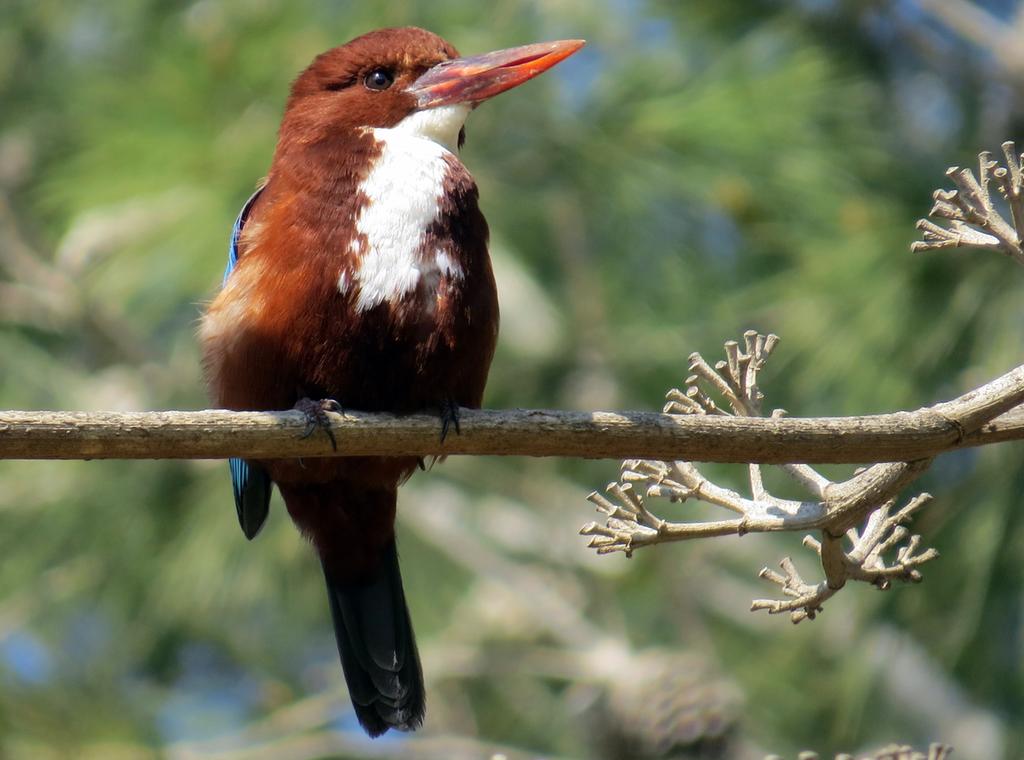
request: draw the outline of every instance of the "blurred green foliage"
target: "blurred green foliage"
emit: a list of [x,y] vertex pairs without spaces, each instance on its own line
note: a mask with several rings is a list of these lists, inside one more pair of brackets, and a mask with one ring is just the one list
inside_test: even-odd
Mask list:
[[[1022,134],[1021,91],[992,58],[936,24],[914,2],[645,2],[406,0],[384,4],[267,0],[139,1],[7,0],[0,9],[0,408],[197,409],[205,405],[194,337],[194,321],[219,280],[233,216],[268,165],[289,80],[317,53],[371,28],[409,23],[431,28],[469,54],[549,38],[586,37],[590,46],[542,79],[487,104],[471,117],[463,159],[477,178],[492,232],[504,327],[486,399],[490,407],[653,408],[683,373],[690,350],[716,357],[721,342],[752,326],[784,338],[765,380],[770,403],[798,414],[853,414],[915,407],[964,390],[1019,362],[1020,287],[1008,262],[967,252],[913,258],[905,251],[945,167]],[[401,495],[403,564],[431,693],[426,736],[477,739],[478,747],[573,757],[611,756],[614,741],[592,726],[618,683],[596,651],[645,652],[667,672],[686,674],[688,656],[714,671],[708,711],[727,704],[739,726],[726,750],[737,758],[809,747],[828,753],[892,741],[958,743],[958,757],[989,757],[1024,743],[1024,531],[1019,504],[1023,469],[1014,447],[943,456],[923,485],[938,497],[914,526],[942,551],[922,586],[880,594],[853,587],[831,602],[819,620],[794,627],[745,612],[750,598],[772,593],[754,577],[761,564],[800,550],[796,535],[655,548],[632,560],[590,557],[574,530],[590,516],[584,494],[615,476],[612,462],[453,460],[413,479]],[[268,529],[250,546],[238,530],[223,462],[1,462],[0,467],[0,757],[245,757],[259,745],[268,757],[360,756],[367,753],[346,704],[316,562],[276,503]],[[413,741],[374,745],[399,756],[458,756]]]

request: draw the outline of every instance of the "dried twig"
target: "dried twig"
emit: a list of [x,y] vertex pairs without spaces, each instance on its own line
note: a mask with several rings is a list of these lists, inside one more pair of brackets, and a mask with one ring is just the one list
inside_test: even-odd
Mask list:
[[[754,532],[817,530],[822,538],[806,537],[803,545],[818,554],[824,577],[819,583],[807,583],[788,556],[780,562],[782,573],[763,567],[759,576],[779,586],[783,599],[754,599],[751,608],[775,614],[788,612],[794,623],[816,616],[823,604],[850,580],[869,583],[884,591],[894,581],[919,582],[921,565],[937,556],[937,551],[923,547],[920,536],[910,534],[904,523],[931,498],[923,493],[896,511],[898,494],[930,466],[933,456],[907,450],[894,457],[879,453],[869,459],[877,463],[838,483],[830,480],[805,463],[782,464],[783,469],[810,495],[806,501],[777,498],[766,489],[758,460],[749,459],[749,497],[709,481],[690,460],[625,459],[619,480],[608,487],[608,496],[594,492],[588,497],[605,516],[604,524],[588,523],[580,532],[591,537],[589,545],[601,554],[621,551],[628,556],[639,547],[671,541]],[[957,189],[936,191],[930,217],[946,221],[946,226],[920,219],[923,240],[913,244],[912,251],[967,246],[997,249],[1024,265],[1024,156],[1018,156],[1013,142],[1003,143],[1004,165],[1000,166],[986,151],[980,154],[977,178],[970,170],[952,166],[946,173]],[[684,390],[669,390],[665,413],[693,417],[761,418],[763,397],[757,379],[779,338],[748,331],[740,342],[726,342],[724,359],[712,366],[698,354],[691,354]],[[983,428],[1001,429],[994,420],[1009,409],[1016,381],[1005,375],[988,387],[989,400],[970,404],[970,411],[960,403],[935,405],[932,409],[957,428],[963,442]],[[674,502],[697,500],[731,512],[730,517],[708,521],[667,521],[650,509],[649,501],[661,498]],[[994,178],[1009,210],[1009,221],[997,207],[989,190]],[[768,416],[781,422],[786,412],[777,408]]]
[[[955,190],[936,190],[933,196],[935,201],[928,216],[946,222],[947,227],[922,218],[916,225],[922,232],[922,240],[912,244],[911,251],[918,252],[951,247],[976,247],[998,250],[1024,265],[1024,172],[1022,168],[1024,156],[1017,154],[1015,144],[1010,141],[1003,143],[1004,165],[999,165],[987,151],[979,154],[979,169],[977,178],[969,169],[953,166],[946,173],[956,186]],[[1009,221],[997,207],[990,192],[990,183],[994,179],[1009,210]]]
[[[790,559],[785,557],[780,563],[785,576],[765,567],[758,576],[779,585],[787,600],[754,600],[751,610],[767,610],[771,615],[790,611],[793,622],[814,617],[824,602],[844,586],[847,579],[867,582],[885,591],[894,579],[906,582],[920,582],[922,576],[916,567],[939,555],[931,548],[922,550],[920,536],[914,535],[903,545],[899,546],[910,532],[902,525],[912,514],[931,499],[929,494],[920,494],[893,516],[889,513],[896,500],[891,500],[870,515],[861,534],[851,527],[846,536],[852,548],[844,550],[842,538],[832,538],[826,531],[823,543],[807,535],[803,543],[818,554],[826,571],[826,580],[812,586],[804,582]],[[894,560],[887,565],[884,555],[898,546]]]
[[[595,492],[588,497],[606,516],[605,522],[585,524],[580,533],[592,537],[589,545],[602,554],[620,551],[629,556],[639,547],[671,541],[752,532],[819,530],[821,541],[808,536],[803,544],[818,554],[825,576],[821,583],[807,584],[788,557],[781,561],[783,574],[764,568],[759,576],[780,586],[784,599],[754,601],[751,608],[775,614],[788,612],[795,623],[815,616],[825,602],[850,580],[869,583],[884,591],[893,581],[918,582],[921,577],[917,567],[938,555],[934,549],[922,549],[920,536],[909,536],[904,524],[931,498],[924,493],[894,512],[898,493],[928,467],[929,458],[912,462],[875,464],[843,482],[832,482],[806,464],[783,465],[783,469],[812,496],[805,502],[774,497],[764,485],[760,464],[749,464],[750,498],[709,481],[691,461],[625,460],[619,480],[608,487],[606,496]],[[733,340],[725,344],[725,359],[712,366],[698,354],[691,354],[685,391],[669,391],[666,414],[757,416],[764,400],[757,378],[779,338],[750,331],[744,334],[743,350]],[[718,520],[670,522],[653,513],[647,504],[657,498],[679,503],[694,499],[724,509],[734,516]],[[977,415],[968,415],[970,425],[982,424]],[[777,408],[770,415],[778,419],[785,413]],[[725,405],[717,404],[711,394],[723,397]]]
[[[938,743],[932,743],[926,752],[920,752],[907,745],[890,745],[873,752],[856,756],[849,754],[840,754],[835,756],[835,760],[948,760],[952,758],[953,750],[950,746]],[[821,756],[814,752],[801,752],[798,756],[798,760],[821,760]],[[778,755],[769,755],[764,760],[782,760]]]

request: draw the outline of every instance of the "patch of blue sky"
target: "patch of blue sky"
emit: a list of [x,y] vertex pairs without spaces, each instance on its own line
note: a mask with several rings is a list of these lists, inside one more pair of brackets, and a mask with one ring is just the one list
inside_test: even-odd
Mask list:
[[258,681],[251,675],[239,669],[228,659],[211,647],[193,643],[183,650],[180,657],[180,673],[156,715],[157,727],[163,737],[170,741],[210,739],[240,726],[249,720],[262,692]]
[[26,631],[15,631],[0,641],[0,662],[8,675],[16,680],[26,684],[41,684],[51,679],[54,672],[54,662],[53,657],[47,646],[39,639]]

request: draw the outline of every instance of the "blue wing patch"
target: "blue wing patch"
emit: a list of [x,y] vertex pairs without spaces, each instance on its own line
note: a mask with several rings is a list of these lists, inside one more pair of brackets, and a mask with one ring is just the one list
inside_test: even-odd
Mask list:
[[[232,457],[229,461],[233,493],[240,526],[247,539],[251,540],[259,533],[267,518],[272,488],[272,482],[266,470],[258,464]],[[233,226],[224,278],[225,283],[238,263],[238,244],[241,233],[252,207],[262,191],[262,186],[244,204]]]
[[244,225],[247,220],[252,207],[257,199],[263,191],[264,187],[260,187],[253,193],[243,206],[233,226],[230,242],[228,256],[228,260],[223,279],[225,283],[236,266],[238,259],[238,243]]

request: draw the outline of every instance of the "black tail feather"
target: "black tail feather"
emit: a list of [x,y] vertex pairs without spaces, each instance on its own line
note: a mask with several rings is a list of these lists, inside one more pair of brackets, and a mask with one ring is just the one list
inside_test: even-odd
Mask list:
[[334,582],[326,568],[325,574],[331,611],[340,658],[353,705],[359,722],[371,737],[379,736],[390,728],[406,731],[418,728],[422,723],[425,710],[425,693],[421,667],[403,589],[396,548],[393,541],[385,551],[379,573],[369,582],[343,584]]

